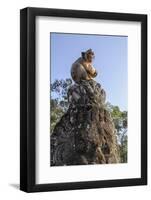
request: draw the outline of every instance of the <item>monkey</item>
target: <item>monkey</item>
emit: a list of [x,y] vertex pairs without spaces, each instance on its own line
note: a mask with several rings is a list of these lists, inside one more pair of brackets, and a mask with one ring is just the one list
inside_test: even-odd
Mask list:
[[90,80],[96,77],[97,76],[97,72],[95,68],[93,67],[92,62],[94,58],[94,51],[93,53],[92,49],[88,49],[87,51],[83,52],[81,52],[81,57],[80,57],[72,64],[71,69],[71,76],[74,81],[78,83],[79,81],[84,80]]

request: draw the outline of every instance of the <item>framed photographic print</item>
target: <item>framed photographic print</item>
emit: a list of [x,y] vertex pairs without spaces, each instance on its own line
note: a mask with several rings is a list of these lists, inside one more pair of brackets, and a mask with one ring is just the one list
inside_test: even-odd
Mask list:
[[20,189],[27,192],[98,188],[143,185],[147,185],[147,16],[142,14],[133,14],[70,10],[39,8],[26,8],[21,10],[20,15],[20,134]]

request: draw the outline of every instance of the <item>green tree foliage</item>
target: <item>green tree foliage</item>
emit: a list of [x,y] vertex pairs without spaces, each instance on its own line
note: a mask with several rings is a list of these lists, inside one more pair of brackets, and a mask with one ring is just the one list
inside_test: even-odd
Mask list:
[[50,108],[51,113],[50,111],[51,117],[50,116],[51,123],[50,130],[51,134],[56,124],[60,119],[65,112],[67,111],[68,107],[67,93],[68,89],[72,84],[72,80],[68,78],[69,79],[63,80],[55,80],[50,86],[51,91]]
[[57,99],[51,99],[50,102],[50,113],[51,115],[50,120],[51,124],[50,129],[51,134],[56,124],[60,119],[64,113],[63,109],[62,108],[59,104]]
[[111,105],[108,101],[106,104],[106,107],[111,114],[112,117],[115,125],[115,127],[117,131],[117,138],[119,146],[120,151],[120,155],[121,161],[122,163],[126,163],[127,161],[127,138],[128,140],[127,135],[127,111],[121,111],[118,106],[115,106]]
[[[62,116],[67,110],[68,109],[68,105],[67,92],[69,88],[72,84],[72,80],[68,78],[69,79],[63,80],[55,80],[50,86],[51,92],[50,109],[51,119],[50,117],[51,123],[51,128],[50,132],[52,133],[55,126]],[[127,162],[127,111],[121,111],[118,106],[113,106],[111,103],[107,102],[105,106],[108,111],[110,112],[114,122],[116,130],[117,130],[117,139],[120,151],[120,156],[122,164]]]

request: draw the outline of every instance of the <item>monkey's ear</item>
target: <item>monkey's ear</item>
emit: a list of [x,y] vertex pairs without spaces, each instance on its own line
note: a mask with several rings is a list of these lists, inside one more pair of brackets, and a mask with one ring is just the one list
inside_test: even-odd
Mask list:
[[85,52],[81,52],[81,56],[84,60],[85,59],[85,55],[86,53]]

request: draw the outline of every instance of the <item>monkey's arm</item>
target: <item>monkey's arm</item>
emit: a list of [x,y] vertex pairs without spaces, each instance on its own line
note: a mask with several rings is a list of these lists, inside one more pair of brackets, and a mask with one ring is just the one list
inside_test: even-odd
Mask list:
[[87,66],[86,64],[85,69],[89,76],[93,78],[97,76],[98,73],[97,72],[95,68],[90,64],[88,65]]

